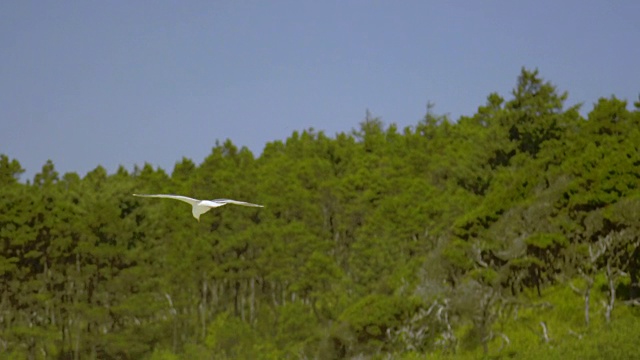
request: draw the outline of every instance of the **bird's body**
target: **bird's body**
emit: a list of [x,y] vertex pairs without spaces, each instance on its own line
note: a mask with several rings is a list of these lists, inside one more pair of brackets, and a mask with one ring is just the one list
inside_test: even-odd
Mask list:
[[263,207],[262,205],[254,204],[246,202],[228,199],[201,200],[179,195],[161,194],[133,194],[133,196],[141,197],[164,198],[179,200],[188,203],[192,206],[192,214],[199,222],[199,217],[213,208],[219,207],[228,204],[232,204],[251,207]]

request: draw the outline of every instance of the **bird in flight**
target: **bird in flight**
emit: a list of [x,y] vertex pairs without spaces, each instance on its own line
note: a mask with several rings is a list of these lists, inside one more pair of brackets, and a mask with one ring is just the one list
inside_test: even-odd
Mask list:
[[164,198],[179,200],[188,203],[192,206],[192,215],[199,221],[200,216],[213,208],[219,207],[228,204],[232,204],[251,207],[263,207],[263,205],[254,204],[246,202],[228,199],[200,200],[178,195],[158,194],[133,194],[133,196],[141,197]]

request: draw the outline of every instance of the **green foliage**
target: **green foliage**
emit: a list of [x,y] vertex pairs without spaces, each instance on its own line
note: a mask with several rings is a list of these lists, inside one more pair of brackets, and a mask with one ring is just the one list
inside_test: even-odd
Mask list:
[[[368,113],[356,129],[330,137],[313,129],[297,131],[285,140],[268,143],[259,157],[227,140],[214,143],[210,153],[200,164],[183,157],[170,174],[149,164],[110,174],[100,165],[83,177],[73,173],[59,174],[49,160],[32,181],[20,182],[23,169],[18,161],[0,153],[0,358],[206,359],[387,358],[409,359],[440,358],[636,358],[640,292],[640,106],[627,110],[627,102],[614,97],[598,99],[585,119],[577,106],[566,107],[567,95],[532,71],[523,68],[509,97],[492,93],[475,114],[455,120],[434,113],[431,103],[423,120],[402,130]],[[229,206],[206,213],[198,223],[190,216],[188,205],[171,201],[134,198],[131,193],[178,193],[200,198],[228,197],[264,204],[262,209]]]
[[223,313],[218,315],[208,328],[205,344],[215,353],[217,358],[224,359],[228,358],[233,359],[250,359],[255,352],[254,346],[257,342],[257,337],[250,325],[227,313]]
[[4,187],[10,185],[17,183],[21,174],[24,173],[24,170],[16,159],[9,160],[9,157],[3,154],[0,154],[0,185]]
[[528,237],[524,242],[529,245],[538,249],[548,249],[555,246],[559,246],[563,247],[569,244],[563,234],[557,234],[537,233],[532,236]]
[[413,299],[401,298],[397,296],[389,296],[377,294],[373,294],[364,297],[344,311],[339,320],[347,325],[354,338],[351,344],[349,344],[350,352],[355,353],[362,351],[368,351],[385,348],[385,341],[389,332],[398,328],[401,324],[403,319],[407,318],[414,313],[419,303]]

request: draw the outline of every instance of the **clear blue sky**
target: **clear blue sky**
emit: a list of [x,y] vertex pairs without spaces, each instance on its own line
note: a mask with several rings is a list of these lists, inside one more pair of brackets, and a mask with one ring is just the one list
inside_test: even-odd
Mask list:
[[403,126],[414,125],[425,115],[428,100],[436,104],[435,113],[449,114],[454,121],[461,115],[472,115],[492,91],[508,98],[522,66],[540,70],[541,76],[569,93],[568,105],[584,102],[583,112],[588,112],[599,97],[614,95],[629,101],[629,108],[640,92],[640,1],[310,1],[0,1],[0,152],[18,160],[27,171],[21,180],[31,179],[50,158],[60,173],[77,172],[81,177],[100,164],[112,174],[120,164],[129,169],[147,162],[171,172],[176,161],[184,156],[200,164],[217,141],[229,138],[238,146],[246,146],[258,157],[267,142],[286,139],[294,131],[312,127],[330,136],[356,128],[368,109],[385,122]]

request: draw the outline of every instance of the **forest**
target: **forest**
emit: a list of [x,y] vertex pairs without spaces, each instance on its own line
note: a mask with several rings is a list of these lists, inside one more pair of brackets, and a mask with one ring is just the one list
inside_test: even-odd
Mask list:
[[[480,359],[639,359],[640,309],[640,100],[632,104],[612,96],[595,99],[583,113],[584,104],[566,105],[568,94],[540,76],[538,70],[521,69],[510,95],[490,94],[474,115],[453,120],[429,106],[423,119],[403,130],[368,113],[352,131],[329,135],[313,129],[294,131],[286,140],[267,143],[259,157],[229,140],[212,142],[212,152],[199,164],[188,158],[178,160],[171,172],[146,164],[128,170],[122,167],[110,174],[101,165],[84,175],[57,172],[53,161],[47,161],[33,179],[21,180],[24,169],[9,153],[0,156],[0,359]],[[196,222],[188,204],[172,200],[133,197],[133,193],[179,194],[201,199],[230,198],[265,205],[264,209],[230,205],[207,212]]]

